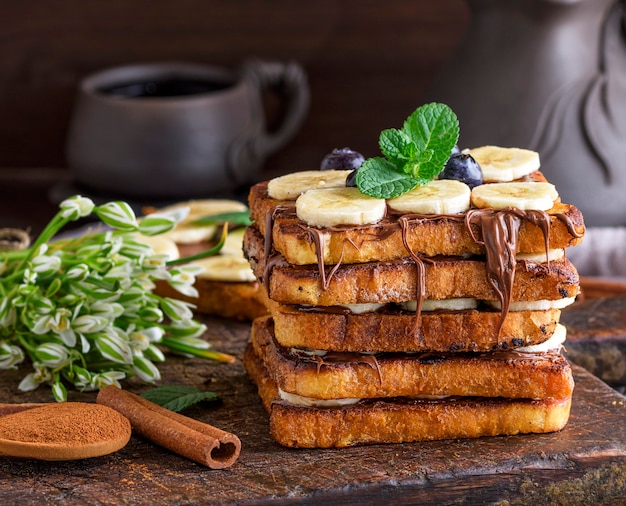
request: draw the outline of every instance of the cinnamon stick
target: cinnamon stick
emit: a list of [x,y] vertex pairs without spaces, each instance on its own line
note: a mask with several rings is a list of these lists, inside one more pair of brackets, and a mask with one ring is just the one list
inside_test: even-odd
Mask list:
[[99,391],[96,402],[113,408],[128,418],[136,432],[155,443],[174,452],[204,465],[212,469],[221,469],[229,467],[235,462],[239,455],[241,448],[241,442],[237,436],[210,425],[171,411],[130,392],[122,390],[114,386],[107,386]]

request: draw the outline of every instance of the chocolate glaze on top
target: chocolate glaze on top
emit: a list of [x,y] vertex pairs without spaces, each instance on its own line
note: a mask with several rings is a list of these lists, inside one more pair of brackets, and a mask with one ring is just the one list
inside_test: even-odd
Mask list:
[[[417,271],[416,315],[414,329],[415,334],[419,333],[419,318],[426,291],[425,286],[425,269],[424,262],[429,262],[429,258],[415,253],[408,243],[407,237],[410,224],[416,221],[432,221],[445,220],[464,221],[467,232],[475,243],[484,246],[485,252],[488,281],[497,293],[501,306],[500,332],[510,307],[516,264],[516,257],[520,226],[524,220],[530,222],[541,229],[544,239],[548,267],[549,238],[551,223],[550,215],[546,211],[524,210],[510,207],[501,210],[487,209],[470,209],[467,213],[458,215],[442,214],[425,215],[421,214],[396,214],[387,209],[387,217],[396,219],[383,225],[380,232],[384,235],[390,234],[400,226],[404,246]],[[292,217],[296,215],[295,202],[276,205],[266,216],[265,241],[265,267],[263,277],[264,284],[269,290],[269,277],[274,266],[285,263],[284,257],[274,253],[272,233],[276,214]],[[323,230],[301,222],[300,227],[307,231],[315,246],[318,268],[323,287],[327,289],[335,273],[341,264],[341,259],[327,274],[324,258],[324,231],[340,230],[345,227],[329,227]],[[570,218],[564,214],[558,213],[553,215],[566,226],[570,235],[577,238],[582,236],[576,229]]]

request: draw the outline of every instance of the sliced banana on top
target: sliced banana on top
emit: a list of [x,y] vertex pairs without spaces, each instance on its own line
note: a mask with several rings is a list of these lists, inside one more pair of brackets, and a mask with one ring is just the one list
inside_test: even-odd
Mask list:
[[377,223],[386,215],[386,201],[363,194],[355,187],[344,187],[338,188],[331,188],[308,190],[298,197],[296,201],[296,213],[299,219],[312,226],[319,227],[329,227],[337,225],[361,225]]
[[552,208],[559,195],[554,185],[546,182],[506,182],[502,183],[492,183],[480,185],[473,188],[471,194],[471,204],[478,208],[485,208],[502,209],[508,207],[514,207],[523,210],[540,210],[544,211]]
[[159,212],[165,212],[186,207],[189,207],[189,215],[183,220],[172,230],[162,235],[167,237],[179,244],[191,244],[213,239],[217,231],[218,225],[193,225],[192,222],[205,216],[209,216],[229,212],[241,212],[249,210],[244,203],[238,201],[226,199],[207,199],[205,200],[194,200],[178,203],[159,209]]
[[241,282],[252,282],[256,279],[248,261],[243,256],[229,255],[215,255],[192,262],[201,266],[204,270],[196,276],[198,278],[218,281]]
[[501,182],[512,181],[527,175],[539,169],[540,165],[539,155],[536,151],[518,148],[508,148],[488,145],[486,146],[463,150],[463,152],[471,155],[481,167],[483,174],[483,180],[486,182]]
[[387,202],[391,209],[404,213],[435,214],[458,214],[466,212],[470,207],[470,197],[471,191],[468,185],[456,180],[445,180],[433,180],[423,186],[419,186],[395,198],[389,199]]
[[307,170],[288,174],[271,179],[268,183],[267,189],[268,195],[272,198],[280,200],[294,200],[307,190],[329,188],[345,187],[346,180],[351,171],[347,170]]

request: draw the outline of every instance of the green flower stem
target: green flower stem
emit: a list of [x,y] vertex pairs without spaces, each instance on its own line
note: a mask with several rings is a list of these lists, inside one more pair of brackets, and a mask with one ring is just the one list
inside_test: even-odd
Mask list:
[[217,254],[222,248],[225,242],[228,231],[228,223],[224,223],[222,234],[218,243],[212,248],[203,252],[190,256],[174,260],[168,261],[167,264],[168,266],[184,264],[198,260]]
[[23,268],[27,262],[31,259],[40,246],[48,242],[61,229],[68,223],[71,221],[70,218],[63,218],[61,212],[58,212],[52,219],[40,234],[36,240],[29,249],[29,253],[22,261],[20,268]]
[[180,343],[174,339],[165,338],[159,343],[171,350],[188,354],[198,357],[225,363],[231,363],[235,361],[235,357],[225,353],[205,349],[201,349]]

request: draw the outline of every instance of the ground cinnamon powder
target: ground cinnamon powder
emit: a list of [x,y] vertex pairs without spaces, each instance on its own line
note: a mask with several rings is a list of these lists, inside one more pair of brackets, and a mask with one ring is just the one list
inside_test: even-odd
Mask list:
[[90,403],[74,402],[51,404],[0,417],[0,439],[25,442],[52,444],[57,443],[69,446],[81,446],[102,441],[117,440],[130,433],[131,429],[128,419],[116,411],[105,406]]

